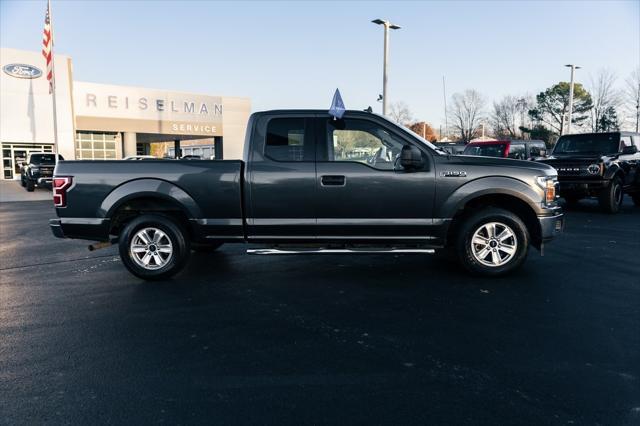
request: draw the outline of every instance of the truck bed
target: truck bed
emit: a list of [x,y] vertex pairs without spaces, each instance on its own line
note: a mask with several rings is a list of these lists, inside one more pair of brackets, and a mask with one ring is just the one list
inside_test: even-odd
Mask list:
[[180,211],[191,223],[196,235],[201,235],[203,239],[218,237],[243,238],[242,193],[241,189],[243,162],[238,160],[181,160],[129,161],[119,160],[115,161],[60,161],[56,167],[55,176],[72,176],[73,182],[67,194],[67,207],[57,208],[61,231],[69,237],[103,240],[108,237],[111,221],[118,209],[135,209],[135,201],[146,198],[160,198]]

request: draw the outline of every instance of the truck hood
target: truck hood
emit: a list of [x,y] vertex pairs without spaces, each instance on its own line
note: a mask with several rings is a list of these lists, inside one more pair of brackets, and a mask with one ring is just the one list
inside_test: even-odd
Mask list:
[[486,167],[494,167],[498,169],[527,169],[538,175],[544,174],[549,175],[555,175],[556,173],[554,168],[549,165],[540,162],[493,157],[459,155],[454,157],[460,161],[460,165],[474,165]]

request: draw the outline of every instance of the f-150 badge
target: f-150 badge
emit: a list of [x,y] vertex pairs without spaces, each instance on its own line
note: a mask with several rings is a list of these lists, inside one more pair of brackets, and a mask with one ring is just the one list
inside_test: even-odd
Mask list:
[[445,171],[441,172],[441,174],[442,177],[465,177],[467,176],[467,172],[465,171]]

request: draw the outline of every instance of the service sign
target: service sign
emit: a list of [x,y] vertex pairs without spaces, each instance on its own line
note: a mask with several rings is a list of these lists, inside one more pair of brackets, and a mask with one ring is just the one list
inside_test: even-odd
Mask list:
[[3,71],[7,74],[11,76],[16,78],[29,79],[34,79],[39,77],[42,75],[42,71],[38,68],[34,66],[25,64],[8,64],[3,67]]

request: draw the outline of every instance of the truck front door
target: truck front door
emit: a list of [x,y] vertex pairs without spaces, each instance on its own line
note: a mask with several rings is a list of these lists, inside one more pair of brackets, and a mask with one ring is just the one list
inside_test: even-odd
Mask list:
[[420,144],[382,120],[376,120],[372,117],[344,118],[340,120],[329,118],[318,118],[316,122],[318,143],[317,164],[317,234],[319,239],[342,241],[397,241],[423,243],[432,243],[434,222],[432,218],[435,186],[435,171],[429,154],[423,153],[425,168],[415,171],[406,171],[399,164],[399,155],[404,144]]

